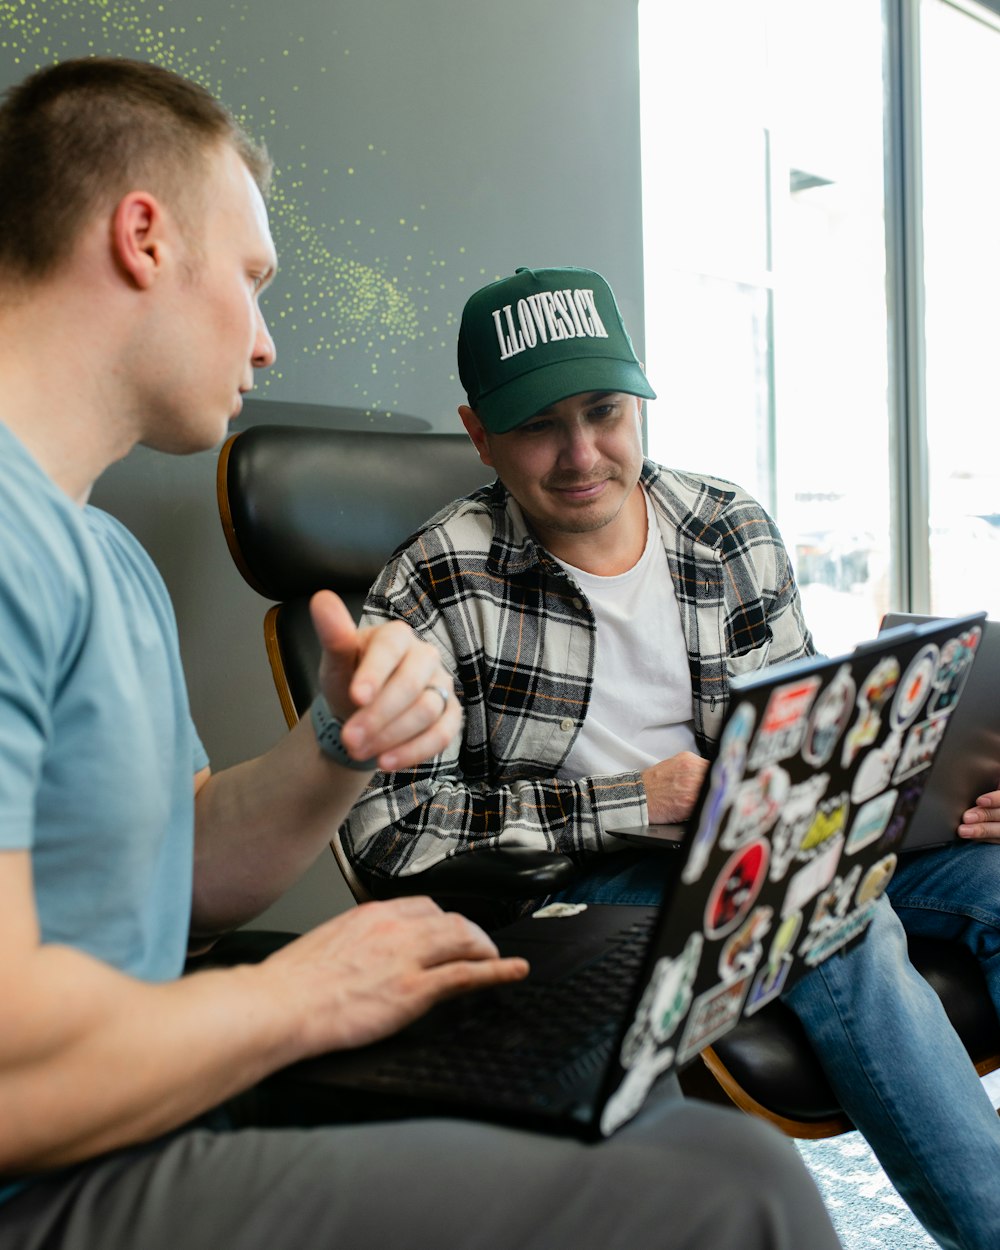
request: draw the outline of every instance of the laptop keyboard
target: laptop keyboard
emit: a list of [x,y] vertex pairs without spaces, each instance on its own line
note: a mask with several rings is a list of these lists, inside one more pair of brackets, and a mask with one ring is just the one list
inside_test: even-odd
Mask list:
[[606,1063],[634,989],[655,918],[647,915],[624,929],[599,956],[557,982],[524,983],[447,1003],[451,1026],[445,1038],[437,1029],[435,1040],[424,1045],[410,1043],[404,1056],[388,1058],[373,1073],[376,1086],[435,1097],[454,1097],[463,1091],[469,1096],[503,1105],[543,1108],[560,1089],[566,1089]]

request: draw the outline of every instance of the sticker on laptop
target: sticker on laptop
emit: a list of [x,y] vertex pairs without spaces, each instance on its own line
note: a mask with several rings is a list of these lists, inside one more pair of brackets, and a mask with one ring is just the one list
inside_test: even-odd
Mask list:
[[693,932],[689,936],[681,953],[675,957],[664,956],[657,960],[636,1010],[635,1017],[622,1042],[619,1062],[626,1069],[633,1067],[650,1047],[661,1046],[673,1036],[691,1004],[693,984],[699,967],[704,941],[701,933]]
[[776,821],[786,801],[790,787],[789,773],[778,764],[764,766],[755,776],[741,782],[730,807],[728,821],[718,841],[723,850],[734,850],[768,833]]
[[797,857],[802,858],[815,851],[831,838],[844,832],[850,808],[849,795],[845,792],[822,799],[816,810],[814,816],[799,845]]
[[897,789],[892,788],[868,801],[856,810],[845,847],[845,854],[849,855],[854,854],[881,838],[885,833],[894,809],[898,793]]
[[833,881],[838,867],[845,838],[841,834],[827,845],[790,879],[782,907],[782,915],[802,909]]
[[711,855],[722,819],[745,772],[748,747],[756,718],[755,708],[748,702],[744,702],[734,710],[721,736],[718,756],[712,767],[710,789],[702,808],[697,829],[682,874],[682,880],[688,885],[700,880]]
[[857,770],[851,788],[851,798],[856,803],[862,803],[888,788],[891,783],[893,773],[902,750],[903,740],[900,732],[894,729],[887,737],[884,743],[868,752]]
[[807,729],[809,713],[822,680],[819,675],[811,675],[777,688],[770,696],[760,723],[750,756],[749,767],[753,769],[791,757],[799,752]]
[[715,1040],[729,1031],[738,1020],[749,988],[750,980],[749,975],[736,980],[724,982],[704,992],[694,1000],[677,1051],[677,1064],[681,1065],[698,1054]]
[[863,877],[857,891],[855,901],[858,905],[862,905],[873,902],[883,894],[893,875],[897,864],[897,857],[896,853],[890,853],[871,866]]
[[791,787],[777,824],[771,836],[771,853],[770,876],[772,881],[779,881],[785,876],[803,841],[812,826],[820,800],[825,793],[830,779],[828,773],[819,773]]
[[842,767],[848,768],[861,750],[875,742],[881,727],[884,708],[895,692],[900,678],[900,667],[897,657],[887,656],[881,659],[861,685],[856,700],[857,718],[845,737],[841,758]]
[[886,830],[883,841],[887,848],[897,844],[906,831],[913,813],[925,787],[925,779],[921,775],[915,780],[909,780],[900,787],[897,802]]
[[948,712],[941,712],[911,727],[908,733],[892,777],[893,782],[897,783],[922,771],[929,766],[941,742],[950,717]]
[[618,1060],[626,1075],[603,1109],[600,1124],[602,1134],[609,1135],[638,1112],[658,1075],[673,1064],[675,1051],[671,1046],[665,1045],[677,1030],[691,1003],[693,983],[698,970],[704,939],[700,933],[691,933],[680,956],[660,958],[657,962],[636,1011],[635,1017],[622,1043]]
[[571,917],[582,913],[587,910],[587,903],[554,902],[540,908],[532,913],[532,919],[558,919]]
[[949,711],[957,700],[969,672],[983,633],[979,626],[975,626],[955,638],[950,639],[942,645],[940,661],[934,681],[935,690],[928,708],[929,715]]
[[769,906],[760,906],[755,908],[743,926],[724,943],[718,962],[718,975],[723,981],[755,971],[763,956],[763,940],[770,930],[774,909]]
[[766,960],[755,976],[747,997],[744,1014],[749,1016],[779,996],[783,989],[793,962],[792,956],[794,945],[802,925],[803,913],[799,911],[786,915],[775,931]]
[[915,720],[931,691],[938,668],[940,649],[936,644],[928,643],[921,648],[910,662],[900,682],[890,710],[890,720],[893,730],[901,732]]
[[812,968],[862,934],[871,920],[873,910],[876,904],[872,902],[842,917],[831,921],[817,934],[808,949],[804,943],[801,949],[805,954],[805,963]]
[[810,764],[818,768],[824,767],[832,757],[852,713],[856,692],[856,685],[849,665],[844,663],[817,700],[810,719],[802,750],[803,758]]
[[835,875],[830,884],[820,895],[810,919],[807,933],[798,951],[806,957],[806,963],[813,966],[849,940],[857,931],[848,922],[860,912],[850,910],[862,873],[862,866],[856,863],[846,876]]
[[724,865],[709,894],[704,917],[704,931],[709,938],[718,938],[726,936],[737,928],[750,911],[765,881],[769,857],[769,847],[766,841],[758,840],[735,852]]

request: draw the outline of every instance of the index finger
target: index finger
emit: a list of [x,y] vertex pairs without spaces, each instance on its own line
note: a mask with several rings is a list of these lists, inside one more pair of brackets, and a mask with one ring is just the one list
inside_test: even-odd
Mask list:
[[421,960],[426,967],[464,961],[495,961],[498,957],[498,949],[492,938],[477,924],[459,912],[442,910],[436,917],[424,921],[420,938],[414,933],[414,941],[421,940]]
[[391,621],[375,626],[366,626],[359,629],[357,636],[359,655],[356,669],[350,683],[350,694],[359,707],[365,707],[383,690],[395,672],[416,647],[424,647],[410,627],[401,621]]
[[526,959],[518,956],[471,961],[452,961],[427,970],[427,983],[431,999],[435,1002],[479,989],[484,989],[523,980],[529,973],[530,967]]

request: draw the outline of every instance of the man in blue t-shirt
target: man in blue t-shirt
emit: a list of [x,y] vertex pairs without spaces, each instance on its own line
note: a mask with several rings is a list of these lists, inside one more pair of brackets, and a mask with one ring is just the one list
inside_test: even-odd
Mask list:
[[226,1132],[205,1114],[282,1066],[325,1050],[362,1045],[399,1029],[446,995],[524,977],[524,961],[503,960],[482,930],[420,897],[362,906],[319,926],[258,965],[180,977],[186,949],[257,915],[316,858],[375,770],[406,769],[441,752],[460,729],[460,712],[438,653],[400,622],[359,630],[336,595],[321,591],[311,605],[323,659],[314,711],[266,755],[214,776],[190,720],[172,612],[160,577],[133,537],[86,501],[97,475],[139,443],[176,454],[216,445],[274,348],[257,304],[277,265],[265,210],[269,161],[204,90],[152,65],[95,58],[41,70],[7,94],[0,111],[0,972],[0,1243],[6,1250],[185,1249],[386,1245],[547,1246],[834,1247],[836,1240],[815,1191],[787,1142],[747,1117],[683,1103],[668,1090],[604,1147],[453,1120]]

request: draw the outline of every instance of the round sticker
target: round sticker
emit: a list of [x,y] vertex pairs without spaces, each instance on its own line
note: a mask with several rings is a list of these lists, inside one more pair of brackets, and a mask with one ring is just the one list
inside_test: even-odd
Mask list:
[[764,840],[758,840],[740,849],[729,858],[712,888],[706,905],[705,928],[707,935],[712,938],[724,936],[734,930],[749,912],[765,880],[769,858],[769,846]]
[[927,644],[916,655],[910,663],[901,680],[893,702],[890,717],[893,728],[899,730],[910,724],[917,715],[931,689],[938,666],[939,650],[937,644]]

